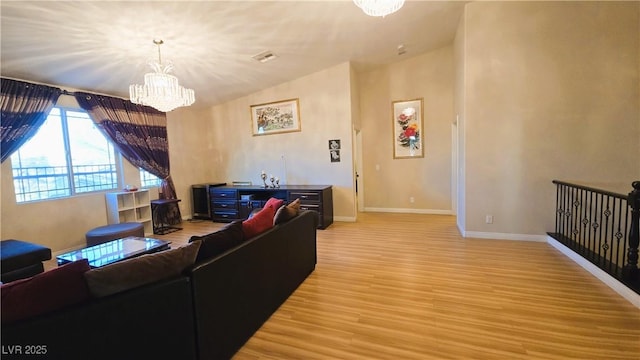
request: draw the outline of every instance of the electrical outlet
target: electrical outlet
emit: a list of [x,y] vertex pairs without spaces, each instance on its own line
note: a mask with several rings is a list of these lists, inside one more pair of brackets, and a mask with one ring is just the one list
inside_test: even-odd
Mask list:
[[409,200],[410,203],[414,203],[415,201],[414,197],[410,197]]
[[492,224],[493,222],[493,216],[491,215],[486,215],[486,216],[485,220],[486,224]]

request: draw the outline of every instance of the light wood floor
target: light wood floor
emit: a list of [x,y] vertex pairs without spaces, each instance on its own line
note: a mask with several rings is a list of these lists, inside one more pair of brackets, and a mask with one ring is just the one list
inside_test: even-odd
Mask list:
[[[453,216],[361,213],[356,223],[337,222],[325,230],[318,230],[318,263],[315,271],[246,344],[233,359],[570,359],[640,359],[640,311],[577,265],[546,243],[517,241],[466,239],[459,237]],[[186,242],[191,235],[211,232],[223,225],[204,221],[195,223],[183,222],[184,230],[158,237],[172,241],[176,245]]]

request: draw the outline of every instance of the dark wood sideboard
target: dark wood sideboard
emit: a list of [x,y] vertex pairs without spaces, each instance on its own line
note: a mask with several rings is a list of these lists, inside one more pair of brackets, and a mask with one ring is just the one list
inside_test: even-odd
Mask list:
[[283,185],[278,188],[265,188],[261,186],[250,185],[242,186],[209,186],[210,216],[214,222],[229,222],[235,220],[243,220],[247,218],[253,209],[262,207],[269,198],[273,197],[289,202],[299,198],[301,204],[300,209],[316,211],[319,220],[318,229],[324,229],[333,223],[332,185]]

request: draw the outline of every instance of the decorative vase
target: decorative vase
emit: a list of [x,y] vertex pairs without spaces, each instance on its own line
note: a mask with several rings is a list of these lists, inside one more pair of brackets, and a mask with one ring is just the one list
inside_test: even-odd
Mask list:
[[261,178],[263,182],[263,186],[264,188],[268,188],[268,186],[266,182],[267,175],[266,174],[264,170],[261,173]]

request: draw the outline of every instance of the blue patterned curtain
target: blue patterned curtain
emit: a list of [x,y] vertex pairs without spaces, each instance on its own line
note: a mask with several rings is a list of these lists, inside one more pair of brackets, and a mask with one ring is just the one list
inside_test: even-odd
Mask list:
[[[127,100],[123,99],[80,92],[76,92],[75,97],[82,108],[90,114],[94,122],[99,126],[125,158],[133,164],[162,179],[161,192],[165,199],[176,199],[176,191],[170,175],[170,170],[166,121],[166,114],[147,106],[134,104]],[[170,216],[174,223],[180,222],[181,218],[179,209],[176,205]]]
[[63,91],[57,88],[9,79],[1,78],[0,111],[0,144],[1,162],[3,162],[26,142],[35,135],[40,127],[45,121],[49,113]]

